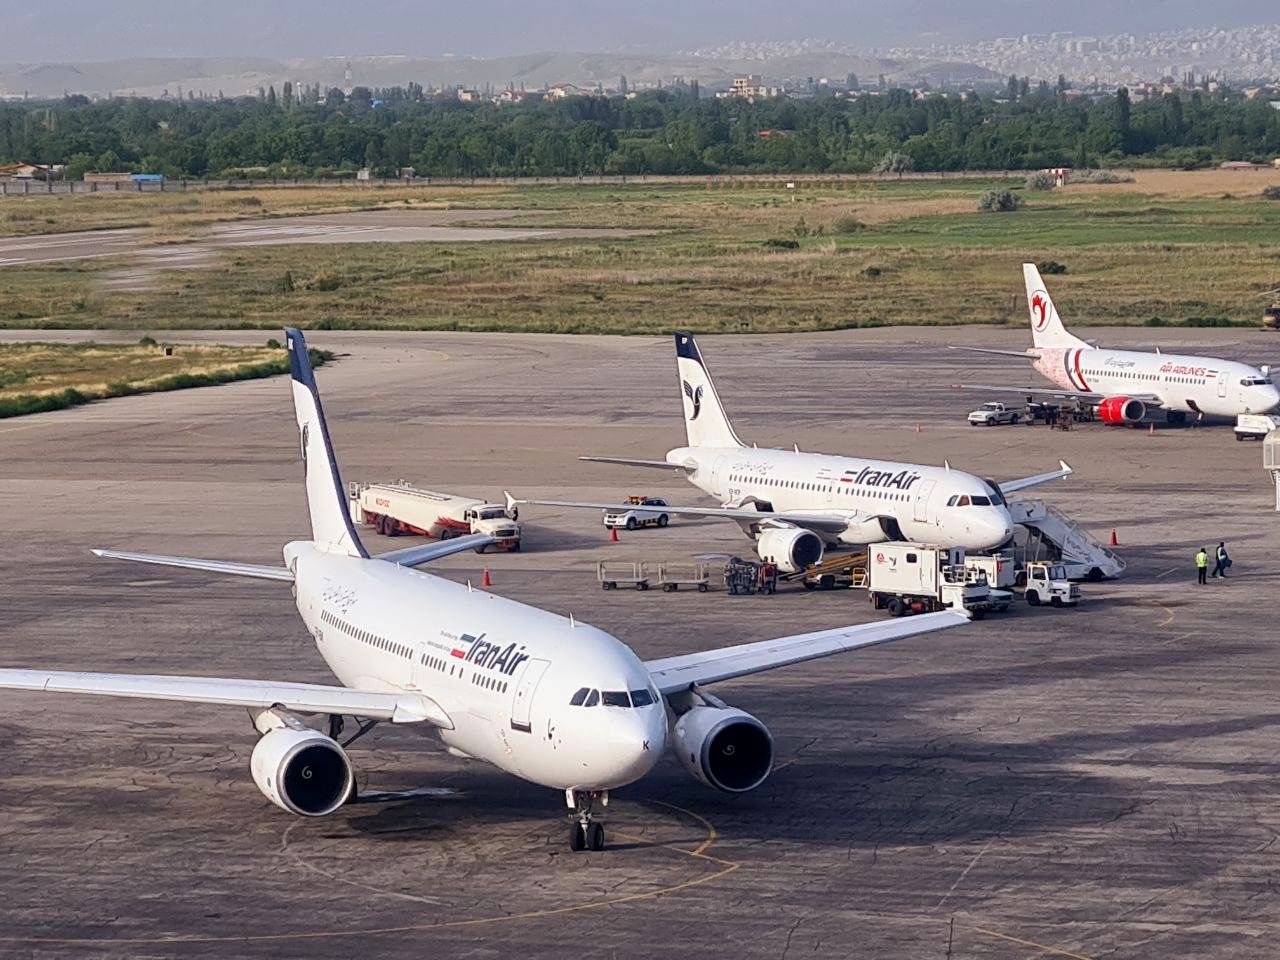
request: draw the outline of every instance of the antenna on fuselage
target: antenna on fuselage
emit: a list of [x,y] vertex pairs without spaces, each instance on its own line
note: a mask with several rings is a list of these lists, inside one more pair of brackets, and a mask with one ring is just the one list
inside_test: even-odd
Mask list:
[[800,453],[798,446],[798,444],[794,443],[793,444],[793,452],[798,453],[796,454]]
[[944,470],[950,472],[951,466],[949,460],[944,459]]
[[576,622],[574,616],[572,612],[570,612],[569,617],[571,629],[576,629]]
[[472,582],[468,579],[466,582],[467,588],[469,593],[473,592]]

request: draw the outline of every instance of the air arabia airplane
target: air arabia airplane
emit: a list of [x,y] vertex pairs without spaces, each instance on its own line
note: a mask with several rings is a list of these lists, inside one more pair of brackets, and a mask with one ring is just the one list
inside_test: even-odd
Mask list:
[[[1005,498],[1009,493],[1072,474],[1064,461],[1056,471],[1000,484],[951,468],[777,449],[762,449],[744,445],[732,429],[692,333],[675,333],[678,375],[682,392],[688,446],[668,451],[665,460],[583,456],[580,460],[677,470],[698,488],[723,502],[723,507],[663,507],[664,513],[732,519],[755,541],[758,554],[785,572],[797,572],[822,559],[826,545],[861,545],[894,540],[979,551],[999,547],[1012,537],[1013,523]],[[509,508],[521,503],[609,510],[629,510],[635,505],[518,499],[507,493]]]
[[1185,423],[1188,413],[1234,417],[1241,414],[1265,413],[1280,405],[1280,391],[1269,377],[1269,369],[1211,357],[1104,349],[1073,336],[1065,328],[1035,264],[1025,263],[1023,267],[1033,347],[1023,352],[971,347],[956,347],[965,350],[1031,359],[1035,369],[1061,389],[959,384],[960,389],[1007,392],[1074,399],[1096,406],[1099,417],[1108,424],[1135,424],[1144,420],[1149,409],[1164,409],[1168,423]]
[[[330,815],[355,798],[355,778],[346,747],[378,723],[408,724],[437,735],[454,756],[485,761],[514,776],[564,793],[570,811],[569,846],[574,850],[604,848],[604,831],[595,806],[607,804],[608,793],[646,776],[669,745],[689,775],[706,785],[733,793],[754,790],[771,774],[774,741],[763,722],[704,691],[708,684],[966,623],[967,616],[952,611],[815,632],[646,661],[615,637],[585,624],[410,568],[493,540],[484,533],[370,557],[351,524],[303,334],[290,328],[287,337],[312,539],[285,544],[284,567],[100,550],[98,556],[290,583],[302,622],[340,685],[220,678],[0,669],[0,687],[36,695],[75,694],[115,696],[243,708],[261,736],[251,753],[250,776],[267,799],[288,812],[305,816]],[[22,711],[21,696],[9,696],[0,709]],[[345,716],[356,720],[356,732],[342,740]]]

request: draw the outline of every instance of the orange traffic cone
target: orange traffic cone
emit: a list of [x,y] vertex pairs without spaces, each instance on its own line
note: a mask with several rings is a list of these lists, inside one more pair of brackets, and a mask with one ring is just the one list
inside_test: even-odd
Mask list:
[[492,587],[490,572],[488,568],[483,568],[482,585],[484,587]]
[[1117,529],[1113,528],[1110,535],[1109,542],[1109,546],[1118,546],[1118,542],[1116,530]]
[[619,542],[619,538],[618,531],[616,527],[610,527],[610,542],[616,543]]

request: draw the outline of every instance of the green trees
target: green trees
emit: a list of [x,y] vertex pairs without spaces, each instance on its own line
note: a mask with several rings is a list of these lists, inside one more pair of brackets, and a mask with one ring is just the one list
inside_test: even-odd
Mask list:
[[1280,113],[1263,102],[1197,92],[1134,103],[1126,90],[1094,99],[1067,98],[1065,78],[1055,91],[1013,77],[1000,95],[916,95],[900,89],[873,96],[746,101],[694,97],[682,90],[650,91],[631,98],[573,97],[563,101],[499,105],[430,97],[420,86],[353,90],[349,99],[336,87],[322,94],[318,85],[290,86],[285,94],[210,101],[84,100],[0,103],[0,160],[69,164],[74,176],[93,170],[141,170],[191,177],[348,175],[365,165],[382,177],[409,166],[426,176],[569,176],[608,173],[820,172],[845,173],[1011,169],[1144,163],[1172,167],[1203,165],[1222,159],[1269,159],[1280,154]]

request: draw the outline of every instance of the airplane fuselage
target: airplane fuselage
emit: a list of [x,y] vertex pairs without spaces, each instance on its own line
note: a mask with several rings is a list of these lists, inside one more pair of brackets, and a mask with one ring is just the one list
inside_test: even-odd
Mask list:
[[1159,397],[1164,410],[1235,417],[1240,414],[1265,413],[1280,405],[1280,390],[1259,370],[1246,364],[1209,357],[1093,348],[1040,348],[1040,356],[1033,362],[1037,371],[1064,389],[1117,397],[1148,394]]
[[[433,700],[451,719],[452,729],[439,729],[440,738],[453,753],[485,761],[531,782],[558,789],[604,790],[620,787],[645,775],[660,758],[666,743],[667,721],[664,703],[642,663],[626,645],[599,629],[415,570],[380,561],[325,553],[309,542],[293,542],[284,548],[285,564],[294,571],[297,608],[323,659],[343,685],[364,690],[416,694]],[[598,692],[575,706],[576,691]]]
[[896,538],[941,547],[963,547],[970,550],[992,549],[1006,542],[1012,533],[1012,519],[999,487],[974,475],[954,469],[776,449],[684,447],[667,452],[667,462],[697,466],[686,476],[696,487],[725,503],[737,506],[756,504],[758,509],[829,516],[847,522],[843,531],[829,539],[836,543],[861,545]]

